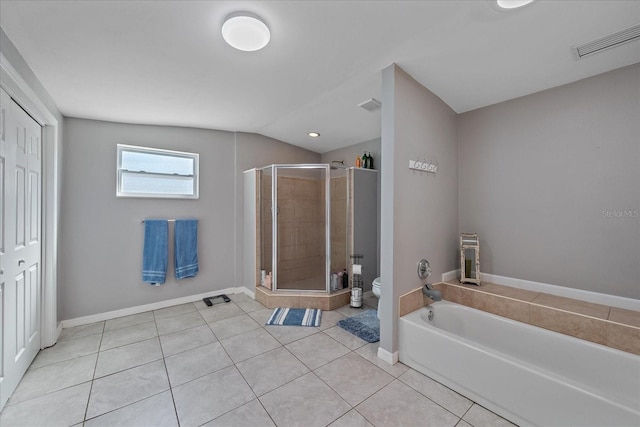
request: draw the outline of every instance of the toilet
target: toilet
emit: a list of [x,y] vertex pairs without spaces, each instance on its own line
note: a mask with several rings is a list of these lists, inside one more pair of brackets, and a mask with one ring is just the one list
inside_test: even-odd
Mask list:
[[379,299],[378,304],[377,317],[380,318],[380,307],[381,302],[380,297],[380,293],[381,289],[380,288],[381,284],[380,281],[380,277],[378,277],[373,280],[372,285],[372,293]]

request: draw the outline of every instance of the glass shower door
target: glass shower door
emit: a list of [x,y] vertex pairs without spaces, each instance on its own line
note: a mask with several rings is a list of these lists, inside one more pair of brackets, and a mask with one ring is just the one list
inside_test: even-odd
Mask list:
[[329,213],[330,205],[327,196],[329,192],[329,165],[274,165],[275,200],[274,207],[276,217],[274,235],[275,265],[274,274],[275,290],[287,290],[325,292],[329,291],[330,250],[329,245]]

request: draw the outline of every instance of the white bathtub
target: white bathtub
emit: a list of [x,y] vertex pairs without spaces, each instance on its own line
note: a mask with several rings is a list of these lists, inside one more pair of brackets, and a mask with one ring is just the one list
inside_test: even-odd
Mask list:
[[[399,318],[399,360],[521,426],[633,426],[640,427],[640,356],[635,355],[449,302],[442,301]],[[434,313],[433,321],[427,320],[430,309]]]

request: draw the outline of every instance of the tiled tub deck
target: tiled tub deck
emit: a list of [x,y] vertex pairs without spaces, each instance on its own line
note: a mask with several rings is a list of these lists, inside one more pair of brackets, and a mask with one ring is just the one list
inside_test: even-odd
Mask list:
[[[508,318],[632,353],[640,355],[640,312],[587,302],[485,282],[479,286],[462,284],[458,281],[435,283],[434,288],[442,292],[443,299]],[[400,317],[428,304],[430,301],[422,295],[420,287],[400,297]]]

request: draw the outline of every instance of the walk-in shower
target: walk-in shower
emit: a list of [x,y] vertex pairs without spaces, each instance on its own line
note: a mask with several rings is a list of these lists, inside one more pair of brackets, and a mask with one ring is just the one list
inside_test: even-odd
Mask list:
[[260,223],[260,256],[259,260],[263,270],[272,274],[272,290],[314,291],[329,292],[331,288],[331,274],[346,269],[347,180],[345,169],[332,169],[326,164],[300,164],[290,165],[285,164],[268,166],[258,170]]
[[377,171],[364,169],[346,168],[341,161],[330,164],[276,164],[245,171],[244,249],[246,285],[250,288],[264,284],[262,275],[267,274],[266,288],[274,292],[287,293],[291,291],[314,293],[335,293],[349,286],[348,280],[343,282],[342,277],[345,273],[350,273],[350,254],[355,253],[365,253],[366,269],[372,280],[377,272],[376,238],[377,234]]

